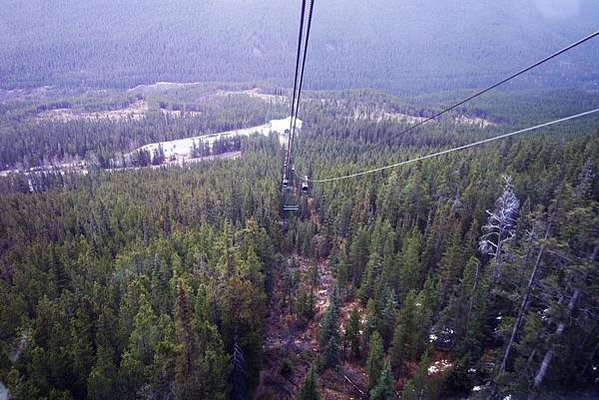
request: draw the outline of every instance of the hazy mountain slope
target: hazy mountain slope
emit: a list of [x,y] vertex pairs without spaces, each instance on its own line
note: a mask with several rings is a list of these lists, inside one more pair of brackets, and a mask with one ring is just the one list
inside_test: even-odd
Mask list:
[[[165,2],[154,0],[137,1],[65,0],[49,3],[38,0],[27,2],[8,0],[0,11],[0,85],[4,87],[46,84],[89,85],[130,87],[137,84],[165,80],[188,81],[241,81],[272,80],[279,84],[290,85],[299,2],[218,0]],[[439,90],[478,86],[507,71],[511,71],[596,29],[599,18],[599,5],[593,0],[488,0],[399,2],[392,0],[329,0],[317,1],[307,83],[310,88],[373,87],[401,93]],[[575,86],[597,89],[599,74],[592,61],[599,59],[598,39],[516,83],[518,87],[553,86]]]

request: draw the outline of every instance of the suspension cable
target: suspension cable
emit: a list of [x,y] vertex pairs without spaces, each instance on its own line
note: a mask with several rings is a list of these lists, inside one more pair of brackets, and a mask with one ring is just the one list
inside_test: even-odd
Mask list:
[[[531,70],[556,57],[590,40],[599,35],[599,30],[587,36],[572,43],[558,51],[528,66],[497,82],[477,92],[431,116],[394,135],[389,138],[391,141],[395,135],[395,137],[409,132],[426,123],[429,122],[446,113],[489,91]],[[374,147],[384,144],[386,142],[382,142],[377,145],[373,146]]]
[[[305,13],[306,0],[302,0],[301,12],[299,28],[297,48],[296,56],[295,69],[293,89],[292,95],[291,110],[291,117],[293,117],[294,113],[296,95],[297,91],[298,77],[300,64],[301,54],[301,50],[303,34],[304,21]],[[292,128],[291,120],[290,121],[290,132]]]
[[292,134],[295,108],[296,97],[298,82],[299,67],[300,67],[301,52],[303,37],[304,20],[305,14],[306,0],[302,0],[300,20],[299,27],[297,47],[294,80],[291,104],[290,126],[289,131],[289,135],[284,163],[284,179],[288,179],[288,170],[290,163],[291,144],[293,133]]
[[[307,182],[318,183],[328,183],[353,178],[375,173],[378,172],[421,161],[466,149],[520,134],[526,133],[535,130],[570,120],[593,114],[599,112],[599,108],[554,120],[530,127],[512,132],[474,142],[464,145],[452,148],[418,157],[384,166],[345,175],[335,177],[320,179],[308,179]],[[305,177],[303,180],[306,181]]]
[[[309,6],[308,19],[306,31],[306,35],[304,49],[303,58],[301,68],[300,78],[298,91],[297,95],[296,106],[293,122],[293,127],[291,131],[291,142],[292,146],[295,136],[296,127],[300,104],[301,94],[302,91],[304,74],[307,55],[311,26],[313,12],[314,6],[314,0],[311,0]],[[291,146],[290,151],[291,153]]]
[[[370,151],[392,141],[394,138],[411,131],[424,124],[431,121],[444,114],[462,105],[475,98],[480,96],[505,83],[529,71],[554,58],[590,40],[599,35],[599,31],[594,32],[580,39],[534,63],[487,87],[446,108],[423,120],[407,128],[392,136],[385,141],[377,143],[370,147]],[[307,179],[311,182],[328,182],[336,178],[331,178],[329,179],[319,179],[321,180]],[[306,181],[305,176],[296,173],[296,176],[301,180]]]

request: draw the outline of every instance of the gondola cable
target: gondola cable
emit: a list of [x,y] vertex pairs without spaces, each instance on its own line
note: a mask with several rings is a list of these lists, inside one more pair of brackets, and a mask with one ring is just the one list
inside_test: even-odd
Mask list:
[[[372,150],[380,146],[385,144],[397,137],[411,131],[464,104],[471,100],[484,94],[533,69],[558,56],[590,40],[599,35],[599,30],[578,40],[532,64],[485,88],[465,98],[433,115],[390,137],[387,141],[376,144],[369,149]],[[308,179],[306,175],[294,172],[300,180],[308,182],[319,183],[330,182],[334,181],[362,175],[362,174],[329,178],[317,179]]]
[[[299,111],[301,96],[303,85],[303,81],[306,61],[309,41],[310,35],[312,18],[314,6],[314,0],[311,0],[309,7],[308,18],[306,30],[306,35],[302,63],[300,75],[299,86],[297,95],[296,106],[293,123],[292,136],[292,140],[295,136],[296,126],[297,122],[297,118]],[[292,141],[293,146],[293,140]]]
[[284,161],[283,181],[285,182],[289,177],[288,172],[288,168],[290,161],[291,144],[293,132],[293,123],[294,117],[296,96],[298,83],[298,79],[301,56],[301,51],[303,39],[303,33],[305,12],[306,0],[302,0],[297,47],[294,80],[291,104],[290,126],[289,130],[289,134],[285,156]]
[[516,135],[525,133],[574,119],[590,115],[599,112],[599,108],[554,120],[512,132],[477,141],[456,147],[395,163],[354,173],[330,178],[318,179],[307,179],[308,182],[317,183],[328,183],[362,176],[382,171],[417,162],[459,151]]
[[[572,43],[565,47],[526,67],[525,67],[503,79],[471,95],[425,119],[398,133],[389,138],[391,140],[398,136],[409,132],[424,124],[429,122],[448,112],[453,110],[475,98],[480,96],[535,68],[556,57],[590,40],[599,35],[599,30],[587,36]],[[384,142],[375,145],[375,147],[384,144]]]
[[[285,154],[283,168],[283,182],[282,187],[283,191],[292,189],[289,185],[289,181],[294,172],[292,165],[292,158],[293,144],[295,140],[295,134],[297,127],[297,118],[299,111],[304,74],[311,28],[314,5],[315,0],[310,0],[306,27],[305,28],[306,34],[304,39],[304,26],[306,10],[306,0],[302,0],[302,4],[298,37],[298,44],[297,49],[294,82],[291,105],[290,127]],[[289,169],[291,167],[291,175]]]

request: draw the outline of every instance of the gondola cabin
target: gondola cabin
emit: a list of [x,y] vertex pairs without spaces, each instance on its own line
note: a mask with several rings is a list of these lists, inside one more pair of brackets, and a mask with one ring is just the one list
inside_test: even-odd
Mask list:
[[302,180],[301,189],[302,193],[307,194],[309,193],[310,189],[308,184],[308,180],[307,175],[303,181]]

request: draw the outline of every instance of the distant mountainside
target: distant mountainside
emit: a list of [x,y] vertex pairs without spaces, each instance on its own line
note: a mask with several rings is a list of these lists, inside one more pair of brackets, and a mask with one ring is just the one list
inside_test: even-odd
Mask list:
[[[5,88],[40,85],[126,87],[159,81],[271,81],[290,87],[300,1],[260,0],[184,0],[173,2],[154,0],[85,0],[29,1],[5,0],[0,13],[0,86]],[[371,87],[405,95],[480,86],[533,61],[597,29],[599,18],[599,3],[595,0],[424,0],[420,1],[372,0],[317,0],[306,82],[311,89],[332,89],[354,87]],[[516,81],[511,87],[526,88],[571,86],[592,90],[599,89],[599,38]]]

